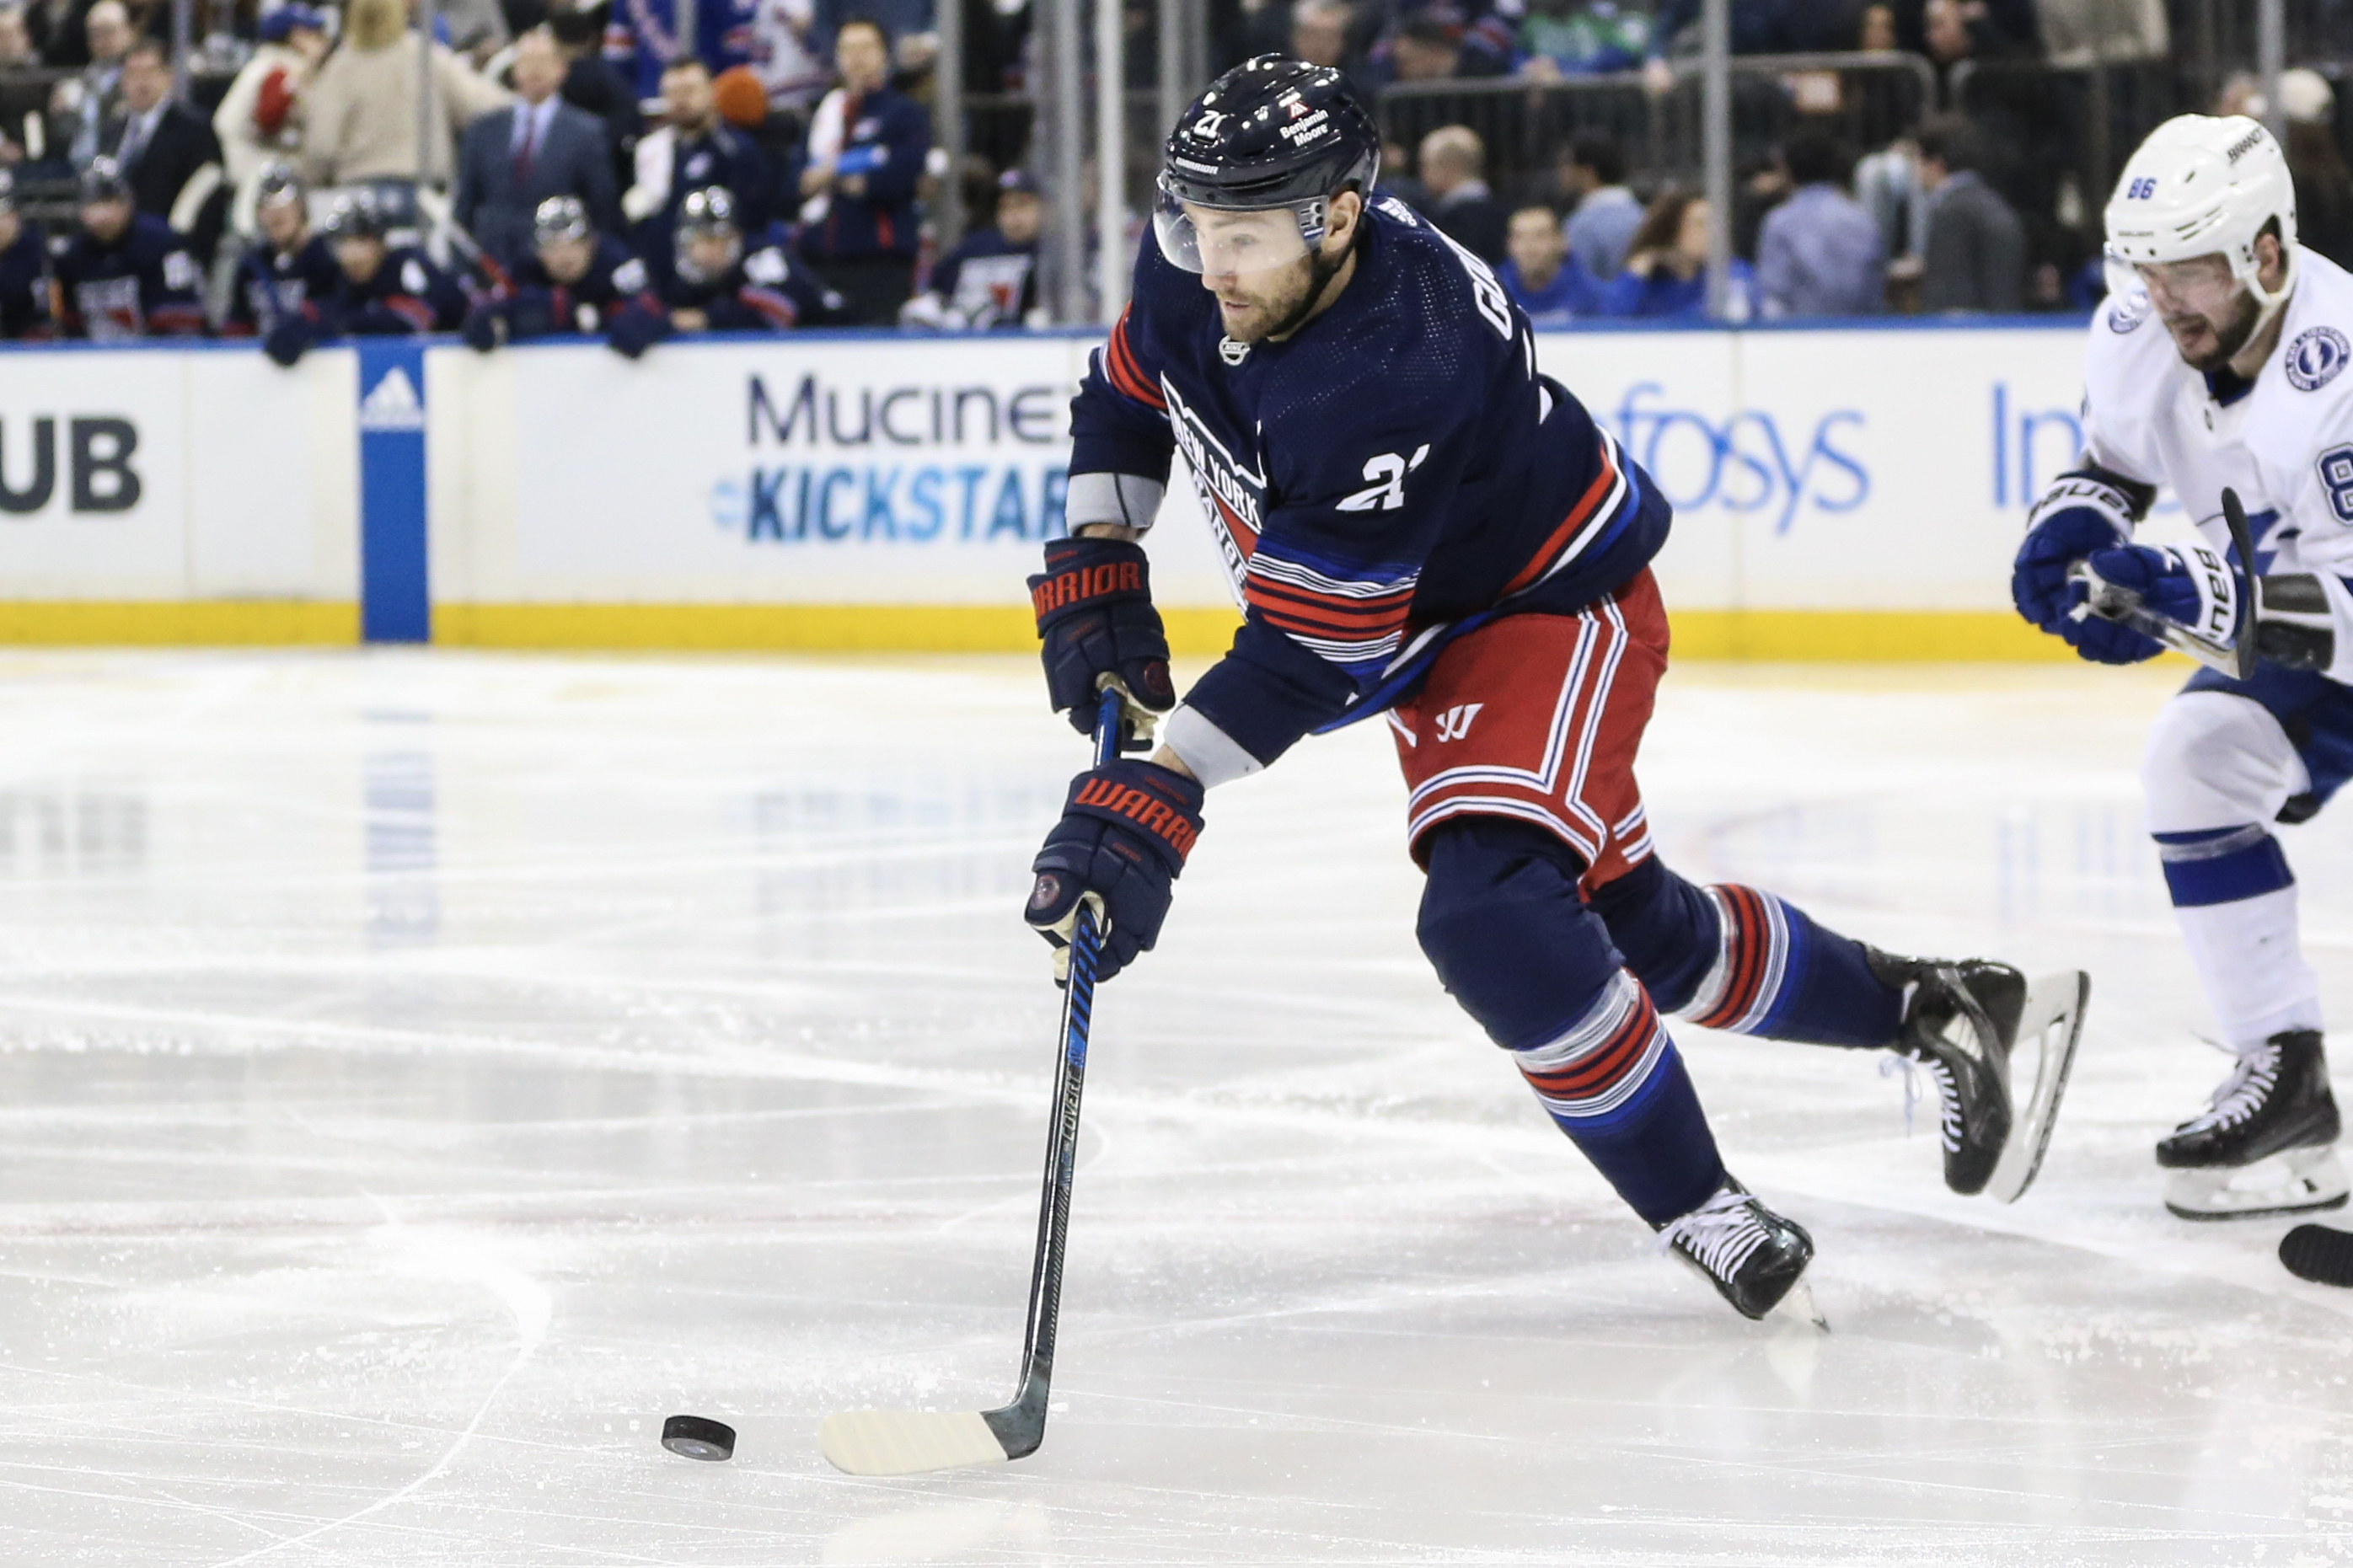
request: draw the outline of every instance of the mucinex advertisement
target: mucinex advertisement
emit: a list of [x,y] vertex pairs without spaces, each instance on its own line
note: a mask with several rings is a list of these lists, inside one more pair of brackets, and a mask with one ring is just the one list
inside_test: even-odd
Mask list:
[[[1092,344],[1077,338],[800,340],[662,347],[635,365],[591,345],[511,353],[497,368],[448,350],[477,432],[511,425],[515,483],[463,489],[471,572],[459,592],[480,601],[1018,604],[1042,540],[1061,531],[1069,400]],[[1567,332],[1540,339],[1541,359],[1643,465],[1678,510],[1676,532],[1660,566],[1672,603],[1694,608],[2000,609],[2010,556],[2034,492],[2075,455],[2081,330],[1929,329],[1803,332]],[[1155,586],[1169,604],[1222,605],[1227,594],[1195,502],[1180,478],[1154,541]],[[476,438],[466,460],[502,461]],[[436,517],[437,540],[460,520]]]

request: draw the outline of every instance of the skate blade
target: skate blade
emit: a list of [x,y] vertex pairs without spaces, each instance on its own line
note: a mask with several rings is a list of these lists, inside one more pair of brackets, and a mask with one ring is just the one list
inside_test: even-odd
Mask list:
[[2353,1190],[2333,1147],[2286,1152],[2244,1166],[2174,1171],[2168,1173],[2164,1206],[2179,1218],[2201,1222],[2248,1219],[2335,1209],[2344,1206]]
[[[2047,1151],[2080,1039],[2090,991],[2089,974],[2078,970],[2042,976],[2030,985],[2010,1058],[2013,1126],[1985,1191],[1999,1202],[2016,1203],[2036,1178]],[[2031,1047],[2033,1052],[2031,1089],[2021,1098],[2022,1055]]]
[[1831,1331],[1831,1327],[1817,1303],[1809,1280],[1801,1277],[1767,1315],[1767,1321],[1778,1326],[1800,1326],[1810,1324],[1813,1329],[1826,1334]]

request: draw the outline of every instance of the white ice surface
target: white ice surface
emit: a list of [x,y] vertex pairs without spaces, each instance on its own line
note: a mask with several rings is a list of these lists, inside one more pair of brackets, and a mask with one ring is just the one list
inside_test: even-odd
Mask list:
[[[2097,989],[2074,1089],[2040,1186],[2010,1210],[1942,1192],[1931,1116],[1905,1136],[1901,1088],[1867,1056],[1680,1033],[1734,1170],[1813,1229],[1828,1336],[1744,1322],[1653,1247],[1427,973],[1410,934],[1419,879],[1398,845],[1402,793],[1379,725],[1346,732],[1219,795],[1159,952],[1103,992],[1090,1083],[1055,1415],[1040,1455],[987,1471],[877,1483],[836,1476],[813,1444],[825,1412],[870,1405],[976,1408],[1009,1394],[1028,1273],[1055,1011],[1044,950],[1018,921],[1027,860],[1084,747],[1039,710],[1030,662],[20,653],[0,657],[0,1564],[567,1565],[854,1563],[2333,1563],[2353,1556],[2353,1296],[2292,1281],[2271,1258],[2282,1223],[2197,1228],[2165,1216],[2148,1145],[2220,1079],[2135,804],[2138,734],[2179,672],[1676,670],[1642,768],[1659,843],[1686,875],[1756,880],[1884,945],[2089,967]],[[2353,1004],[2353,836],[2331,817],[2286,835],[2331,1005]],[[676,1410],[737,1425],[732,1465],[673,1458],[654,1439]]]

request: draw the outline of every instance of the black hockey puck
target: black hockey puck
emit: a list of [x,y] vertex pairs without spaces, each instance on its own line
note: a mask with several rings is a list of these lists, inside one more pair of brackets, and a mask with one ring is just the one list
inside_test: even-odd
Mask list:
[[691,1415],[678,1415],[666,1419],[661,1436],[661,1445],[671,1452],[693,1459],[710,1462],[724,1461],[732,1458],[736,1439],[735,1430],[723,1423]]
[[2295,1226],[2283,1238],[2278,1248],[2281,1262],[2292,1274],[2310,1281],[2341,1287],[2353,1287],[2353,1234],[2314,1224]]

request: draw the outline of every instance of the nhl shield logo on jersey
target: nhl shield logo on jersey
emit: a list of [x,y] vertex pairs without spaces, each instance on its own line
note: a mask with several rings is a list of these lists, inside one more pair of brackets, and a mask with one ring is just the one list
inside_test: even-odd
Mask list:
[[2292,385],[2304,392],[2316,391],[2336,378],[2353,357],[2353,346],[2344,333],[2330,326],[2318,326],[2306,330],[2293,342],[2284,358],[2284,371]]
[[2107,326],[2112,332],[2121,335],[2131,332],[2143,323],[2150,314],[2151,308],[2147,294],[2136,292],[2116,298],[2110,305],[2105,317]]

